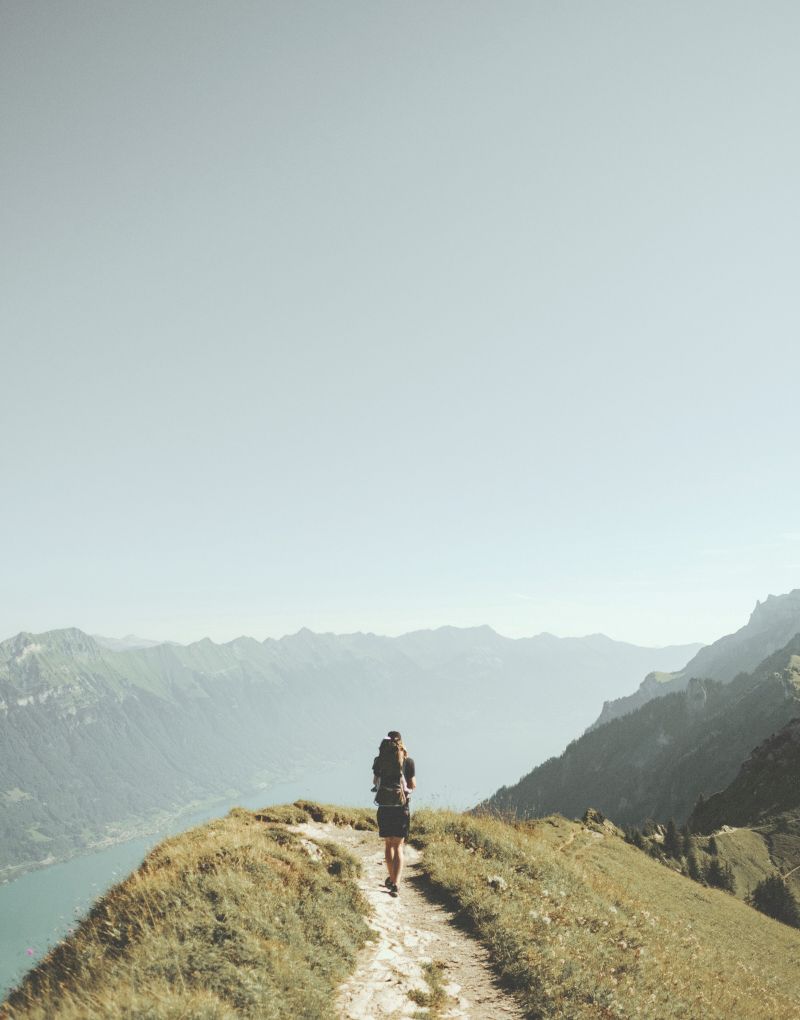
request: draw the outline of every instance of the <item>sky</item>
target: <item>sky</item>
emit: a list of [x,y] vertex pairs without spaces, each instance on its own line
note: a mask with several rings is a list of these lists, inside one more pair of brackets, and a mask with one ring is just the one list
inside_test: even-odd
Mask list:
[[94,633],[180,640],[278,636],[300,629],[397,633],[426,626],[489,624],[505,635],[595,633],[650,646],[714,639],[743,625],[756,600],[800,587],[800,487],[797,465],[800,192],[800,9],[795,3],[671,2],[243,2],[38,3],[4,0],[0,11],[0,637],[73,625]]

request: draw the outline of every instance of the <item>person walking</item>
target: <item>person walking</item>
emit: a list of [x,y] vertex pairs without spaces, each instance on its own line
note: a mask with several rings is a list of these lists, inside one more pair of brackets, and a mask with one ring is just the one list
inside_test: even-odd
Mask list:
[[385,857],[388,874],[384,884],[393,898],[399,895],[399,884],[404,862],[403,853],[403,844],[409,833],[410,818],[409,795],[416,787],[416,772],[414,760],[409,756],[398,731],[392,730],[381,742],[378,754],[373,762],[373,789],[376,793],[377,815],[379,834],[385,841]]

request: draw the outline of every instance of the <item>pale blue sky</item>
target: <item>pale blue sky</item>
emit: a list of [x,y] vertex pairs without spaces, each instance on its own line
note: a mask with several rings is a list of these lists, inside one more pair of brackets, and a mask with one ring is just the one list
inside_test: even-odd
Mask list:
[[178,639],[276,636],[300,628],[398,633],[415,627],[488,623],[507,634],[603,632],[642,644],[710,640],[742,624],[757,598],[800,586],[800,486],[797,471],[800,10],[795,3],[380,3],[38,3],[0,4],[2,307],[0,636],[61,626]]

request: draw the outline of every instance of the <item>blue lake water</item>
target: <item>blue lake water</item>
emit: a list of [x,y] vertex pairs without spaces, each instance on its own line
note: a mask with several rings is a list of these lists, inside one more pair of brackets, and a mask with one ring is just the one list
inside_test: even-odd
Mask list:
[[158,832],[28,873],[0,887],[0,1000],[49,949],[64,937],[97,897],[137,868],[152,846],[167,836],[188,829],[209,819],[224,815],[235,805],[253,808],[290,802],[300,798],[366,807],[372,806],[368,782],[363,768],[348,764],[335,766],[300,780],[279,784],[253,794],[217,804],[195,814],[186,816]]

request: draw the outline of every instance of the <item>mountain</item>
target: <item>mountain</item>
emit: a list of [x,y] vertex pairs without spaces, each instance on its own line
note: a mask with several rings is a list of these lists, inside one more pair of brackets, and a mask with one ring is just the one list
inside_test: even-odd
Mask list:
[[500,788],[481,808],[524,817],[542,816],[557,811],[572,817],[581,815],[591,804],[619,824],[641,824],[646,818],[686,820],[699,796],[713,793],[730,785],[753,746],[784,727],[800,713],[800,635],[796,636],[782,649],[764,660],[754,672],[740,675],[728,683],[712,680],[691,679],[685,689],[654,699],[634,711],[590,731],[571,743],[561,755],[534,769],[513,786]]
[[[447,627],[390,638],[371,634],[318,634],[306,629],[274,641],[241,637],[220,646],[207,639],[185,646],[169,643],[114,651],[76,628],[38,634],[22,633],[0,644],[0,873],[58,859],[106,839],[122,838],[143,822],[327,767],[336,762],[369,763],[388,728],[400,728],[417,762],[420,790],[443,803],[466,805],[487,796],[508,775],[561,749],[577,725],[588,725],[607,693],[622,693],[647,669],[674,669],[695,653],[696,645],[648,650],[602,637],[560,639],[547,634],[513,641],[485,627],[463,629]],[[346,792],[354,800],[369,801],[367,769],[364,784]]]
[[763,603],[758,601],[747,623],[736,632],[700,649],[684,668],[676,672],[654,671],[648,674],[633,694],[606,702],[593,727],[598,727],[614,719],[631,712],[653,699],[685,689],[691,678],[709,678],[728,682],[741,672],[751,671],[770,654],[785,646],[794,635],[800,632],[800,588],[779,596],[770,595]]
[[708,833],[723,826],[755,826],[790,812],[796,814],[800,804],[800,717],[796,717],[753,750],[732,782],[723,790],[697,803],[688,822],[694,832]]
[[168,643],[173,644],[176,642],[163,642],[139,637],[133,634],[126,635],[122,638],[111,638],[95,634],[91,636],[98,644],[105,648],[115,651],[120,651],[139,648],[154,647],[163,643]]

